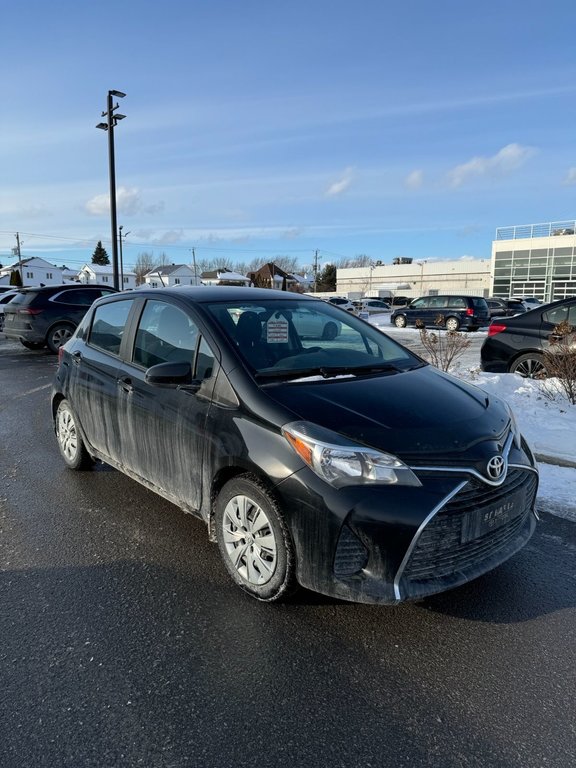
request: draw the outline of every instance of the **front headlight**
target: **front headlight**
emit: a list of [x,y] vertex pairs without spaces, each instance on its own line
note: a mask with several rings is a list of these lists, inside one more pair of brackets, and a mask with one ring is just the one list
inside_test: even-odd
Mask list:
[[299,421],[285,425],[282,429],[282,433],[297,454],[318,476],[335,487],[359,484],[421,486],[420,482],[411,469],[395,456],[390,454],[356,444],[343,436],[309,422]]

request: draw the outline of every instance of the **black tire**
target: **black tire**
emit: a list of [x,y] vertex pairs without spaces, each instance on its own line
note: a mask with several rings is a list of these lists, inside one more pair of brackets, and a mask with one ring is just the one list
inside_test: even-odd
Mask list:
[[67,323],[57,323],[47,332],[46,343],[49,350],[54,354],[58,354],[58,349],[69,340],[74,332],[75,327]]
[[260,601],[276,601],[293,593],[296,588],[294,547],[278,503],[257,478],[250,475],[242,475],[226,483],[220,492],[215,504],[215,527],[218,546],[226,569],[234,582],[243,590]]
[[509,373],[516,373],[525,378],[542,379],[547,377],[544,356],[536,352],[522,354],[512,362],[509,368]]
[[30,350],[38,350],[42,349],[46,346],[44,342],[29,342],[21,340],[21,344],[26,348]]
[[397,315],[394,319],[394,325],[399,328],[405,328],[407,325],[407,321],[405,316],[401,315]]
[[84,470],[89,468],[93,465],[93,460],[88,453],[81,437],[76,416],[67,400],[63,399],[59,404],[55,416],[55,432],[61,455],[68,468],[75,470]]
[[472,326],[468,328],[469,333],[470,332],[474,332],[478,331],[479,327],[480,326]]
[[328,322],[323,330],[322,339],[325,340],[332,340],[336,338],[338,334],[338,328],[336,324],[332,322]]
[[446,318],[445,322],[445,326],[448,331],[457,332],[460,328],[460,320],[456,317],[451,316],[451,317]]

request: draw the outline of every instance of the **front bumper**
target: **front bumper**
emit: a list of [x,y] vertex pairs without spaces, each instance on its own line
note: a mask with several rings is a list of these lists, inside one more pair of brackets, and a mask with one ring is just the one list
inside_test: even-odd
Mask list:
[[[536,526],[535,504],[538,481],[537,471],[530,464],[510,465],[506,480],[498,487],[489,486],[477,478],[464,472],[445,476],[440,473],[421,473],[422,488],[363,488],[325,494],[323,499],[300,496],[296,504],[298,473],[282,484],[284,493],[289,492],[295,513],[292,529],[298,555],[298,579],[302,585],[324,594],[356,602],[390,604],[421,598],[459,586],[491,570],[511,557],[528,542]],[[306,484],[311,491],[310,477],[306,477]]]

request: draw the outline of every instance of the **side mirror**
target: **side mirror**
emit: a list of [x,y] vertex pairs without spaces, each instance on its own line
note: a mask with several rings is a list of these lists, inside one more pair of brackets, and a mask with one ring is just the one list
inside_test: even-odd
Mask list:
[[149,368],[145,374],[145,381],[149,384],[159,386],[166,385],[173,386],[186,385],[192,383],[192,369],[190,363],[186,362],[167,362],[155,365]]

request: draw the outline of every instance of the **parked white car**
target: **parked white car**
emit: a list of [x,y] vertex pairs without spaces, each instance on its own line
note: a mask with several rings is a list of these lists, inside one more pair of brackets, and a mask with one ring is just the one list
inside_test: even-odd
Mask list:
[[4,305],[10,302],[18,292],[17,290],[10,290],[0,294],[0,332],[2,332],[4,327]]

